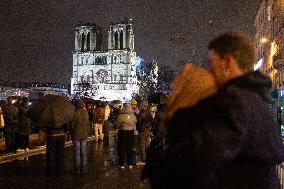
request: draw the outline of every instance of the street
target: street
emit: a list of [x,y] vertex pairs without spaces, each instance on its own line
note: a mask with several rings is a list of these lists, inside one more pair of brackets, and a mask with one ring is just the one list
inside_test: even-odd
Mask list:
[[98,189],[103,188],[120,188],[127,189],[138,188],[145,189],[150,187],[148,186],[139,186],[139,181],[142,168],[136,166],[130,170],[126,167],[123,171],[117,167],[117,160],[116,137],[112,136],[109,141],[109,144],[105,143],[95,143],[93,140],[88,143],[88,157],[89,169],[87,173],[82,175],[74,175],[73,171],[74,167],[74,156],[73,147],[71,146],[65,148],[65,168],[66,172],[64,176],[59,178],[47,178],[45,175],[45,154],[42,153],[28,157],[28,160],[24,158],[0,164],[0,188],[41,188],[41,189],[46,188],[80,188],[89,189],[94,188]]

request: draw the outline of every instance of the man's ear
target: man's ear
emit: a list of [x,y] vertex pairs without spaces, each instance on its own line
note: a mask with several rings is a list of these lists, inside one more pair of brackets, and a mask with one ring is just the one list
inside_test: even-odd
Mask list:
[[226,70],[230,70],[236,68],[237,67],[237,63],[235,58],[230,54],[226,54],[228,55],[225,55],[224,60],[225,58],[225,66]]

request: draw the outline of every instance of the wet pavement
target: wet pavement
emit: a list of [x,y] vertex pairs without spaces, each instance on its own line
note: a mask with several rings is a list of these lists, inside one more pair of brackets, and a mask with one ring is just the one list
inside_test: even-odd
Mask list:
[[97,143],[92,140],[88,142],[88,157],[89,169],[87,173],[80,175],[75,175],[73,171],[75,162],[74,155],[73,146],[66,147],[65,158],[65,169],[66,173],[62,177],[54,178],[49,178],[45,177],[45,156],[44,151],[36,155],[29,156],[28,159],[23,157],[23,160],[13,160],[13,161],[0,164],[0,188],[25,188],[30,189],[37,188],[41,189],[54,188],[78,188],[89,189],[93,188],[100,189],[133,189],[135,188],[148,189],[149,185],[141,185],[140,176],[142,169],[141,167],[135,166],[131,169],[126,168],[122,170],[117,167],[117,156],[116,137],[111,135],[109,143],[103,142]]

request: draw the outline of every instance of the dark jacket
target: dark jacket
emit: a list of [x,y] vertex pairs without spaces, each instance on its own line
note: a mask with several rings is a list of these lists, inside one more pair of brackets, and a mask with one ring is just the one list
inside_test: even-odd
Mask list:
[[13,104],[9,104],[5,106],[4,106],[3,110],[3,114],[5,123],[5,128],[4,126],[5,131],[15,130],[14,129],[16,128],[19,121],[19,112],[18,108],[14,105]]
[[95,108],[89,107],[89,109],[87,109],[88,114],[89,118],[89,122],[92,122],[93,121],[94,109]]
[[149,110],[147,109],[145,110],[143,110],[140,112],[137,124],[137,130],[140,132],[150,132],[151,130],[151,126],[153,119],[153,118]]
[[155,138],[165,138],[167,134],[167,130],[165,120],[166,109],[166,105],[164,104],[159,106],[157,113],[156,111],[156,115],[152,123],[152,132]]
[[117,118],[121,112],[121,109],[116,107],[113,107],[110,113],[109,117],[109,121],[112,123],[114,123]]
[[149,175],[154,188],[185,188],[204,189],[249,189],[253,188],[262,189],[275,189],[279,187],[275,165],[281,163],[284,158],[284,150],[278,126],[274,117],[270,99],[271,80],[259,72],[252,72],[243,76],[229,81],[225,86],[221,88],[217,94],[199,102],[195,107],[182,109],[178,110],[173,116],[168,126],[168,137],[169,145],[165,153],[165,157],[161,160],[159,166],[154,167]]
[[29,117],[29,107],[27,103],[20,103],[18,110],[19,108],[19,120],[18,125],[16,129],[16,132],[21,135],[29,135],[31,131],[31,121]]

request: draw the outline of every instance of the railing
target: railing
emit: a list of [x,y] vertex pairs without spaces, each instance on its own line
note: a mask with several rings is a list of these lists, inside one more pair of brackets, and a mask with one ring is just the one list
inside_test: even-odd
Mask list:
[[283,189],[284,189],[284,163],[283,163],[279,165],[276,166],[278,167],[276,167],[280,182],[280,188]]
[[19,88],[23,88],[40,87],[49,87],[58,88],[67,89],[70,87],[67,85],[55,83],[32,83],[22,82],[18,82],[6,81],[0,80],[0,86],[3,87]]

